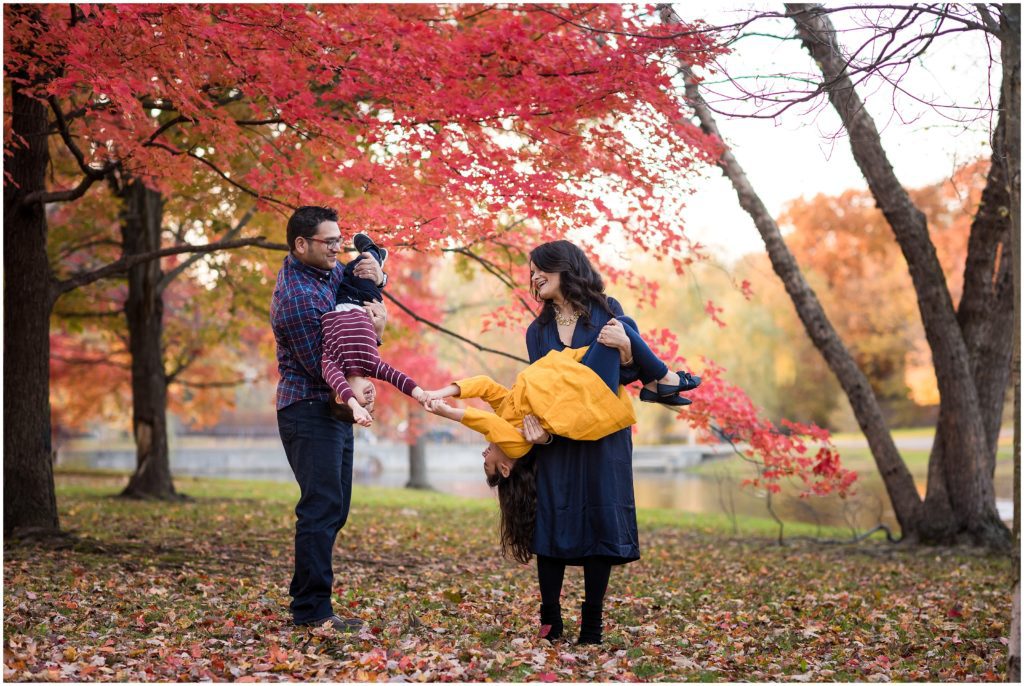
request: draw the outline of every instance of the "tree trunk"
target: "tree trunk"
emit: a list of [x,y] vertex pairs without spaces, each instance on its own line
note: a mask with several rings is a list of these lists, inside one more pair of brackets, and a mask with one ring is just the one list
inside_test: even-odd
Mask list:
[[[170,468],[166,413],[167,395],[167,381],[163,357],[163,306],[161,282],[162,274],[160,260],[150,260],[130,268],[128,275],[128,293],[125,310],[129,333],[133,414],[133,432],[136,445],[136,469],[121,495],[126,497],[160,499],[174,499],[178,497],[173,484]],[[158,250],[160,246],[163,201],[160,193],[148,188],[138,179],[127,185],[124,195],[125,204],[122,217],[122,245],[125,256]]]
[[416,414],[410,413],[409,426],[409,431],[416,436],[414,442],[409,445],[409,480],[404,487],[414,489],[433,489],[428,480],[426,460],[426,442],[421,433],[422,422]]
[[11,134],[15,142],[5,147],[13,155],[5,156],[4,171],[4,401],[4,535],[30,530],[57,531],[59,526],[53,475],[49,394],[49,323],[55,295],[47,253],[47,223],[43,203],[21,204],[27,194],[45,191],[45,173],[50,161],[48,148],[49,118],[45,104],[24,94],[20,82],[29,78],[26,74],[8,74],[11,97]]
[[1021,681],[1020,664],[1021,637],[1020,624],[1020,503],[1020,444],[1021,416],[1020,395],[1021,319],[1020,315],[1021,297],[1020,269],[1021,263],[1020,220],[1020,105],[1021,101],[1020,82],[1020,41],[1021,29],[1019,4],[1007,4],[1001,7],[1001,53],[1003,70],[1002,97],[1004,108],[1000,116],[1006,116],[1004,146],[1007,190],[1009,197],[1013,274],[1014,312],[1014,339],[1011,377],[1014,390],[1014,440],[1013,445],[1014,475],[1013,566],[1016,576],[1013,591],[1012,621],[1009,639],[1008,682],[1017,683]]
[[[881,408],[869,382],[836,332],[812,289],[804,278],[778,227],[731,152],[726,151],[717,162],[736,190],[740,204],[753,220],[764,241],[773,269],[782,281],[809,336],[843,387],[859,424],[868,442],[905,538],[916,539],[920,523],[921,500],[913,480],[893,441]],[[694,108],[703,130],[722,139],[710,109],[705,104],[683,56],[679,56],[686,78],[686,97]]]
[[[1001,111],[992,141],[993,159],[977,214],[972,224],[964,273],[964,288],[957,312],[957,319],[970,355],[971,371],[984,424],[987,446],[983,468],[989,479],[993,478],[1007,384],[1009,380],[1013,348],[1015,307],[1012,282],[1014,273],[1010,242],[1010,202],[1004,158],[1005,113]],[[950,501],[947,484],[958,477],[946,458],[948,452],[956,450],[956,424],[950,420],[951,412],[947,404],[941,404],[936,434],[930,458],[924,520],[927,524],[925,538],[943,541],[956,539],[958,532],[958,519]]]
[[973,544],[997,547],[1009,546],[1009,532],[999,519],[995,506],[993,480],[987,470],[988,443],[978,395],[971,373],[970,357],[934,247],[930,239],[924,215],[912,202],[896,176],[884,150],[877,130],[846,71],[847,65],[837,44],[834,27],[818,5],[787,3],[787,12],[794,21],[803,44],[821,69],[828,97],[842,120],[850,139],[853,156],[875,199],[893,231],[907,262],[936,372],[941,400],[949,427],[942,466],[953,525],[937,532],[929,530],[926,536],[938,542],[956,542],[962,533]]

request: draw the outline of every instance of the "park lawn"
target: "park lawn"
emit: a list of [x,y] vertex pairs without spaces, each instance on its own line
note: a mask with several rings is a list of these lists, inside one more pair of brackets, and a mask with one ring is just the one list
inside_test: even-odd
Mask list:
[[[1011,560],[960,549],[904,549],[876,541],[841,547],[803,541],[774,546],[774,525],[741,521],[741,537],[730,536],[726,519],[653,510],[639,513],[643,559],[614,572],[606,606],[605,645],[591,648],[537,639],[537,600],[533,569],[499,557],[496,544],[497,513],[494,501],[394,489],[356,488],[350,521],[338,539],[335,554],[337,608],[368,621],[363,633],[347,636],[290,627],[287,607],[295,491],[294,484],[182,479],[176,483],[195,500],[181,504],[124,501],[111,497],[124,482],[123,476],[58,476],[61,523],[75,537],[38,542],[4,541],[4,679],[10,681],[166,681],[170,680],[431,681],[951,681],[1002,680],[1009,623]],[[574,638],[583,584],[578,570],[569,570],[563,600],[568,635]]]

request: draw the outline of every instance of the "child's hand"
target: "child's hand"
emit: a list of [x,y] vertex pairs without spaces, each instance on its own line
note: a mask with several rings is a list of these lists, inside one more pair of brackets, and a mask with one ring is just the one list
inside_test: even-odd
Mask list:
[[455,409],[450,406],[441,398],[431,398],[424,403],[424,408],[426,411],[436,415],[451,419],[457,419],[453,416]]
[[421,388],[417,386],[413,389],[411,393],[411,397],[418,402],[425,405],[425,404],[430,398],[429,393],[425,391]]
[[372,415],[362,406],[356,405],[352,409],[355,422],[364,427],[370,427],[373,421]]

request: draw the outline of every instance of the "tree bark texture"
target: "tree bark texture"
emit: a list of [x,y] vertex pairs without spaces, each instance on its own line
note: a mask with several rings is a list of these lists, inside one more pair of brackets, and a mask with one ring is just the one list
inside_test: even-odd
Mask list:
[[411,411],[409,421],[409,431],[417,435],[415,441],[409,445],[409,479],[404,487],[414,489],[429,489],[433,487],[429,484],[426,457],[426,442],[421,432],[422,420]]
[[[727,149],[717,162],[734,187],[741,207],[750,215],[763,239],[774,270],[782,281],[809,336],[841,384],[870,447],[904,536],[913,539],[918,529],[921,501],[910,473],[899,454],[886,423],[882,409],[867,379],[831,324],[813,290],[804,278],[796,261],[786,245],[777,224],[755,191],[735,157]],[[685,56],[681,56],[680,61],[686,75],[686,94],[704,131],[721,139],[714,117],[704,101],[685,61]]]
[[[124,307],[129,331],[129,348],[131,356],[132,418],[133,432],[136,445],[136,468],[122,494],[127,497],[159,499],[174,499],[178,497],[171,477],[167,428],[167,379],[163,357],[163,325],[162,272],[159,260],[149,260],[131,268],[128,273],[128,296]],[[125,256],[155,251],[160,247],[163,201],[160,193],[146,187],[142,181],[134,180],[125,188],[122,220],[122,247]]]
[[[957,312],[957,319],[970,355],[971,375],[976,389],[987,442],[984,469],[990,479],[994,477],[999,434],[1014,345],[1014,320],[1016,308],[1013,292],[1014,262],[1011,255],[1010,199],[1004,157],[1005,116],[1001,110],[992,142],[993,158],[979,208],[972,224],[964,273],[964,288]],[[930,459],[925,512],[929,537],[945,538],[945,531],[957,530],[957,517],[949,498],[948,482],[958,478],[946,457],[949,452],[957,450],[956,429],[948,405],[941,405]]]
[[28,194],[45,191],[45,173],[50,161],[48,148],[49,118],[45,104],[25,94],[18,80],[27,78],[26,74],[8,74],[11,94],[11,134],[14,139],[13,154],[4,161],[4,438],[4,536],[22,530],[59,530],[53,475],[49,394],[49,322],[55,296],[52,274],[46,250],[48,230],[44,206],[40,203],[22,204]]
[[996,512],[992,477],[987,468],[989,449],[978,393],[971,372],[971,356],[956,314],[935,249],[930,239],[924,214],[916,207],[894,173],[874,124],[846,71],[847,65],[836,40],[835,30],[819,5],[787,3],[787,12],[796,24],[798,36],[823,73],[825,91],[849,135],[853,156],[906,259],[935,369],[945,422],[942,466],[950,517],[940,524],[923,517],[929,528],[923,532],[925,539],[940,543],[967,541],[980,545],[1002,547],[1009,545],[1009,532]]
[[1020,662],[1021,658],[1020,537],[1021,480],[1020,467],[1020,444],[1021,416],[1020,395],[1021,319],[1020,315],[1021,297],[1020,269],[1021,263],[1020,220],[1020,105],[1021,101],[1020,80],[1020,44],[1021,28],[1019,4],[1007,4],[1000,7],[1001,53],[1003,72],[1001,117],[1005,115],[1005,126],[1003,132],[1004,165],[1006,170],[1006,184],[1009,200],[1012,250],[1014,307],[1012,380],[1014,391],[1014,435],[1013,448],[1014,470],[1014,509],[1013,532],[1014,569],[1016,577],[1013,589],[1013,602],[1009,640],[1007,680],[1010,684],[1021,682]]
[[404,487],[414,489],[431,489],[432,487],[429,481],[426,460],[426,444],[424,439],[420,437],[413,443],[409,445],[409,480]]

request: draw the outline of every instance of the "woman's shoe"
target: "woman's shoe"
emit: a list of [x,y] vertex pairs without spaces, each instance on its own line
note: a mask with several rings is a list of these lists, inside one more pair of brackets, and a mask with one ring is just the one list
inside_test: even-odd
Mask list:
[[540,607],[540,615],[541,627],[539,637],[554,641],[561,638],[564,630],[560,604],[558,603],[548,605],[542,603]]
[[603,608],[600,604],[595,606],[584,602],[581,607],[581,626],[577,644],[583,645],[585,644],[598,645],[602,642],[603,618]]

